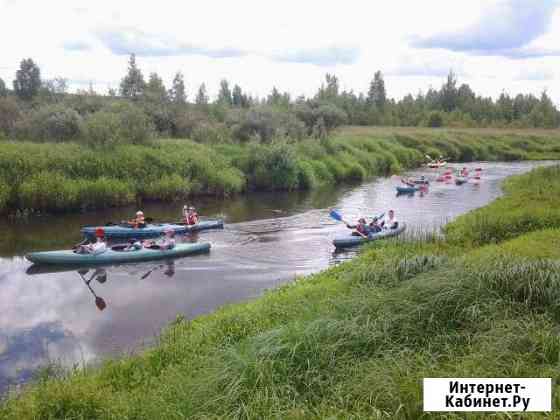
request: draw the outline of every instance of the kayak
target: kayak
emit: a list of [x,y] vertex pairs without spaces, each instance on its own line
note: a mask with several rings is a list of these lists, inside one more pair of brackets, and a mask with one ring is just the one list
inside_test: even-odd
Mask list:
[[351,247],[374,241],[392,237],[396,236],[402,233],[406,228],[406,224],[402,223],[399,227],[395,229],[385,230],[376,234],[370,235],[367,239],[360,236],[355,236],[335,238],[333,241],[333,245],[337,248],[344,248]]
[[447,165],[447,162],[441,162],[439,163],[435,162],[431,162],[427,164],[427,167],[432,168],[439,168],[443,167]]
[[124,245],[119,245],[115,246],[100,254],[95,255],[91,254],[80,254],[76,253],[72,250],[64,250],[30,253],[25,256],[28,260],[36,264],[72,264],[88,266],[93,265],[122,263],[137,262],[180,257],[193,254],[207,252],[210,250],[210,243],[178,243],[174,248],[165,250],[149,248],[144,248],[137,250],[124,251]]
[[427,180],[423,180],[419,179],[421,180],[413,180],[412,182],[417,185],[428,185],[431,183]]
[[172,223],[150,224],[143,228],[135,228],[124,225],[98,226],[88,226],[81,229],[81,233],[88,238],[95,238],[96,229],[100,227],[104,229],[106,238],[118,238],[122,239],[133,238],[137,239],[155,237],[162,235],[166,230],[170,228],[177,234],[182,234],[211,229],[223,228],[223,220],[217,219],[215,220],[205,220],[193,225],[188,225],[180,223]]
[[401,186],[397,186],[396,189],[397,193],[400,194],[410,194],[415,192],[419,190],[419,187],[415,187],[407,186],[408,187]]
[[463,177],[457,177],[455,180],[455,184],[458,185],[462,185],[466,183],[468,181],[467,178]]

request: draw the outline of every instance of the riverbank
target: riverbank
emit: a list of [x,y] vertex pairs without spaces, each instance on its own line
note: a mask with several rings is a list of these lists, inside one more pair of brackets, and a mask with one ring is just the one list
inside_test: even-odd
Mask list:
[[[560,168],[540,168],[529,174],[510,178],[505,185],[505,196],[482,209],[466,214],[447,226],[448,239],[424,237],[422,241],[397,241],[369,248],[355,260],[285,286],[249,303],[232,305],[191,321],[178,320],[163,333],[157,346],[145,352],[59,377],[54,370],[18,398],[9,399],[0,410],[0,416],[11,418],[124,418],[233,417],[283,417],[366,416],[415,418],[422,415],[421,377],[557,377],[560,340],[554,332],[559,326],[557,310],[560,248],[559,211]],[[486,235],[487,226],[493,226],[495,234]]]
[[205,195],[224,196],[251,191],[304,190],[328,184],[359,180],[372,175],[387,175],[418,166],[425,162],[425,155],[436,156],[443,155],[453,161],[467,162],[477,160],[501,161],[560,159],[560,133],[556,130],[507,131],[489,130],[382,129],[349,127],[339,130],[326,140],[281,141],[268,144],[202,144],[187,140],[158,140],[148,146],[134,145],[120,146],[111,151],[101,151],[71,143],[3,142],[0,157],[0,213],[61,212],[119,206],[153,200],[170,201]]

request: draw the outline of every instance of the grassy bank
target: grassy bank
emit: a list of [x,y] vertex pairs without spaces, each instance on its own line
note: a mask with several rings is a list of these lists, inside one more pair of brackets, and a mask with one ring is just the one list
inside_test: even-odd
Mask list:
[[[447,227],[448,237],[416,241],[394,241],[370,247],[353,261],[289,284],[248,303],[231,305],[191,321],[178,321],[164,331],[157,346],[141,354],[103,363],[101,367],[81,370],[65,376],[47,378],[28,388],[22,396],[10,398],[0,409],[0,418],[218,418],[321,418],[328,417],[417,418],[422,416],[422,377],[552,377],[556,384],[560,376],[560,312],[557,305],[560,298],[560,195],[548,193],[560,189],[560,167],[540,168],[529,174],[508,179],[505,197],[457,219]],[[555,389],[552,406],[558,407],[560,395]],[[486,235],[489,226],[498,234]],[[526,214],[533,215],[528,224]]]
[[310,189],[321,185],[361,179],[373,175],[383,175],[418,166],[425,161],[425,155],[437,156],[444,155],[454,161],[551,159],[560,158],[560,135],[558,131],[534,130],[528,131],[472,130],[382,129],[349,127],[338,131],[326,140],[278,141],[266,144],[248,143],[201,144],[188,140],[158,140],[149,145],[123,145],[109,151],[98,150],[71,143],[48,143],[2,142],[0,157],[0,213],[15,212],[19,210],[56,212],[123,205],[146,200],[181,200],[187,197],[205,194],[221,196],[255,190],[283,190]]

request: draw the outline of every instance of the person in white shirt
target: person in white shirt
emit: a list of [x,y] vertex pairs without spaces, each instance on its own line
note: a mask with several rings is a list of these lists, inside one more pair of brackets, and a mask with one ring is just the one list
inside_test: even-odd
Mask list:
[[98,228],[95,233],[96,237],[96,242],[89,244],[84,245],[80,245],[76,251],[77,253],[99,255],[107,250],[107,245],[104,239],[104,228]]
[[399,223],[395,215],[395,214],[394,210],[389,210],[388,214],[385,217],[382,223],[382,227],[386,230],[391,229],[397,229]]

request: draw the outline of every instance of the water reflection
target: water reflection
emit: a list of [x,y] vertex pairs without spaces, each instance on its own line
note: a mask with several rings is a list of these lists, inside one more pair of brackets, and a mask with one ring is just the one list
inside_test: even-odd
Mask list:
[[[210,253],[157,263],[139,263],[105,267],[100,271],[94,268],[32,267],[21,257],[26,251],[68,248],[80,240],[79,227],[99,221],[126,219],[135,208],[107,210],[103,212],[0,222],[0,266],[0,309],[0,392],[9,384],[16,384],[29,379],[32,371],[49,360],[60,360],[66,364],[86,362],[97,357],[133,349],[152,340],[162,328],[179,314],[191,318],[228,303],[248,299],[301,275],[309,274],[352,257],[359,251],[354,249],[335,252],[331,242],[334,237],[349,234],[347,227],[329,218],[329,208],[338,208],[348,221],[356,221],[360,216],[378,214],[390,208],[394,209],[399,220],[406,221],[410,230],[436,230],[448,220],[471,209],[484,205],[500,193],[499,181],[508,175],[528,171],[534,164],[527,163],[507,164],[480,164],[484,174],[479,182],[456,186],[451,182],[435,182],[436,172],[414,171],[411,176],[427,175],[432,182],[428,191],[400,197],[395,195],[396,179],[376,179],[358,186],[304,193],[261,194],[225,200],[204,199],[196,203],[202,214],[209,217],[225,217],[226,225],[224,231],[208,231],[184,237],[185,241],[208,241],[213,245]],[[150,204],[143,207],[145,214],[157,220],[172,220],[181,214],[182,202],[170,205]]]

